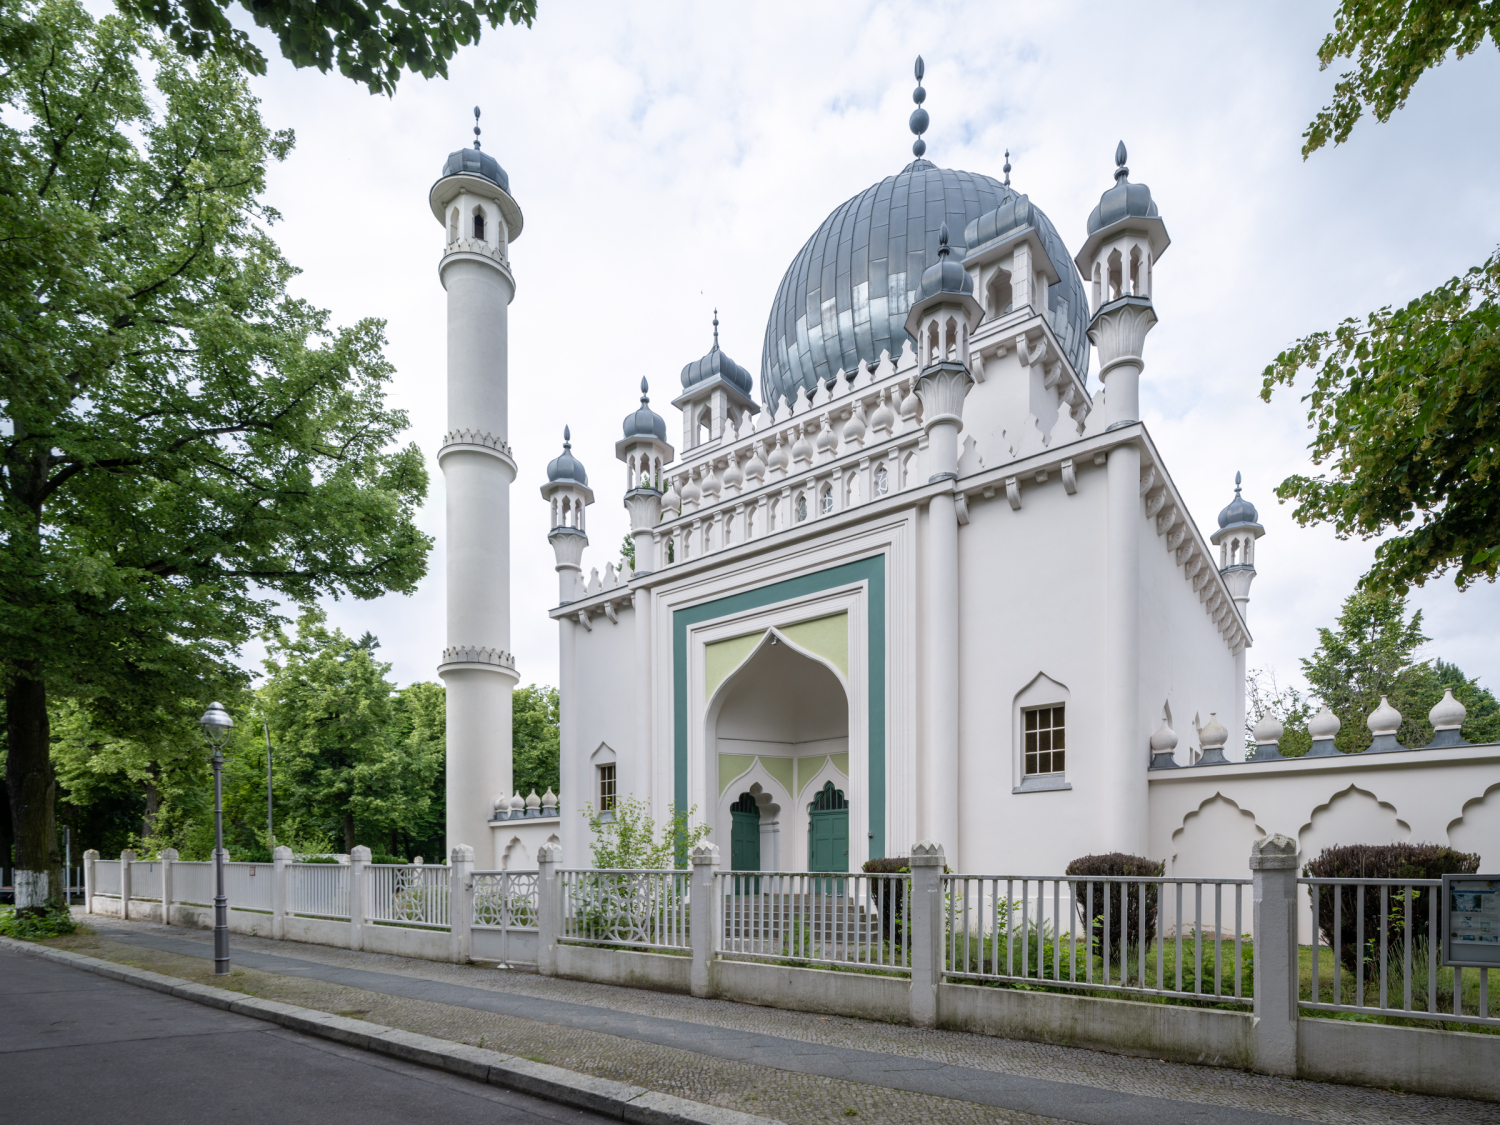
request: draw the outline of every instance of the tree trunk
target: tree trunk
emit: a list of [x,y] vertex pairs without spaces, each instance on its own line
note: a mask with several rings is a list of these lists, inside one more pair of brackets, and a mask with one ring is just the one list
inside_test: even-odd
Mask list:
[[64,904],[62,863],[55,817],[56,781],[50,757],[50,734],[45,683],[29,674],[36,668],[19,667],[6,693],[8,752],[6,774],[15,840],[15,906],[19,908]]
[[142,837],[148,837],[153,835],[160,804],[160,792],[154,780],[146,782],[145,790],[146,802],[143,818]]
[[343,822],[345,849],[345,853],[351,853],[355,845],[354,820],[351,811],[346,808],[343,815]]

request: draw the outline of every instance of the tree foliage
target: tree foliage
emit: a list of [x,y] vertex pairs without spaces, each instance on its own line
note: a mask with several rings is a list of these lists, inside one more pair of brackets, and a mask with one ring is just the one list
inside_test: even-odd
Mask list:
[[1367,108],[1382,123],[1405,104],[1415,84],[1426,70],[1440,65],[1452,51],[1458,60],[1477,51],[1487,38],[1493,43],[1500,20],[1500,0],[1343,0],[1334,16],[1334,28],[1318,49],[1320,69],[1326,69],[1340,58],[1354,59],[1355,68],[1342,74],[1336,85],[1332,104],[1321,109],[1304,134],[1303,158],[1330,142],[1343,143]]
[[398,440],[408,420],[383,402],[390,374],[380,321],[335,329],[326,313],[286,293],[294,273],[267,232],[277,215],[259,201],[269,162],[285,157],[294,139],[267,129],[237,67],[211,54],[195,65],[126,18],[92,19],[75,0],[2,1],[0,31],[8,65],[0,74],[0,462],[0,675],[6,694],[7,772],[20,869],[58,873],[48,698],[74,700],[109,737],[146,740],[180,708],[243,688],[245,676],[230,660],[238,645],[275,620],[276,597],[307,603],[326,595],[411,591],[424,573],[430,542],[413,523],[428,484],[421,451]]
[[514,791],[526,796],[533,792],[541,795],[551,790],[555,795],[560,788],[560,750],[559,695],[557,688],[532,684],[512,692],[512,766]]
[[1366,721],[1384,696],[1404,718],[1396,736],[1402,745],[1415,748],[1430,744],[1434,732],[1426,715],[1449,688],[1468,711],[1462,734],[1473,743],[1500,742],[1500,700],[1451,662],[1418,660],[1419,650],[1430,640],[1422,631],[1422,612],[1408,614],[1405,599],[1397,595],[1356,592],[1346,599],[1335,628],[1319,628],[1319,644],[1311,656],[1301,660],[1303,674],[1313,692],[1308,698],[1294,688],[1279,688],[1272,672],[1252,672],[1247,685],[1247,735],[1264,714],[1272,714],[1285,725],[1280,751],[1287,756],[1300,756],[1312,747],[1307,723],[1318,708],[1315,699],[1328,707],[1342,723],[1334,746],[1344,753],[1363,751],[1373,740]]
[[230,0],[118,0],[119,8],[162,30],[181,52],[197,60],[215,52],[259,76],[266,73],[266,59],[245,33],[232,25],[228,13],[236,6],[277,37],[283,56],[300,68],[315,66],[326,74],[334,65],[346,77],[367,86],[372,93],[392,94],[403,71],[447,78],[447,63],[461,46],[478,42],[485,22],[494,30],[506,23],[531,25],[536,15],[536,0],[402,0],[398,5],[377,0],[240,0],[237,5]]
[[669,805],[666,822],[658,828],[645,801],[627,795],[617,798],[613,809],[604,812],[587,807],[581,812],[589,827],[593,867],[600,869],[665,869],[685,865],[687,852],[710,834],[710,827],[703,823],[689,828],[690,818],[697,813],[696,805],[685,812],[679,812],[675,805]]
[[1500,566],[1500,302],[1500,259],[1498,255],[1397,310],[1386,308],[1300,340],[1266,369],[1261,397],[1268,401],[1276,385],[1290,386],[1304,367],[1313,374],[1312,388],[1304,398],[1315,433],[1311,448],[1315,464],[1330,463],[1330,475],[1288,477],[1276,490],[1281,499],[1299,501],[1294,514],[1299,523],[1330,522],[1340,537],[1376,537],[1401,528],[1378,545],[1373,566],[1361,583],[1368,589],[1401,591],[1452,569],[1461,588],[1481,577],[1493,581]]

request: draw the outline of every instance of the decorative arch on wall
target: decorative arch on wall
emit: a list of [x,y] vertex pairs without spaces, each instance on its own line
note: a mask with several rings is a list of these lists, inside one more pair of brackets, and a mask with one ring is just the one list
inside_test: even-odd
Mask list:
[[1460,816],[1449,823],[1446,830],[1449,845],[1464,851],[1478,852],[1481,856],[1481,870],[1492,870],[1500,859],[1500,782],[1490,786],[1479,796],[1466,801],[1462,807]]
[[1215,877],[1220,872],[1248,865],[1251,844],[1268,834],[1257,822],[1254,814],[1219,791],[1185,815],[1182,822],[1172,833],[1172,854],[1168,859],[1167,875],[1179,877]]
[[503,850],[500,866],[502,870],[510,871],[515,870],[528,870],[536,867],[536,865],[519,836],[514,836]]
[[[1328,846],[1316,835],[1320,830],[1326,834],[1338,830],[1352,838],[1338,840],[1340,844],[1406,842],[1410,836],[1410,826],[1400,818],[1393,804],[1380,800],[1376,794],[1357,785],[1351,784],[1332,795],[1329,800],[1315,807],[1306,822],[1298,829],[1299,859],[1303,863],[1313,858],[1304,842],[1311,836],[1314,842]],[[1342,816],[1346,821],[1353,815],[1358,815],[1362,810],[1368,817],[1372,812],[1388,814],[1385,825],[1371,823],[1370,827],[1340,828],[1337,817]],[[1356,839],[1352,835],[1361,832],[1369,833],[1370,838]],[[1395,835],[1399,839],[1379,839],[1383,835]]]
[[1023,792],[1070,789],[1072,785],[1066,781],[1066,774],[1027,778],[1025,772],[1024,712],[1032,708],[1062,705],[1066,715],[1071,716],[1071,694],[1067,686],[1051,677],[1043,671],[1038,671],[1012,698],[1012,740],[1013,792]]

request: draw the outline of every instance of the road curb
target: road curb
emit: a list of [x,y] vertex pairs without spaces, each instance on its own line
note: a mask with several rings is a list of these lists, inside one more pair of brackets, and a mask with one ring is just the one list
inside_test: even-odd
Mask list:
[[636,1125],[781,1125],[772,1119],[699,1103],[635,1086],[429,1036],[191,982],[81,954],[0,936],[0,948],[60,963],[105,977],[272,1023],[293,1030],[615,1118]]

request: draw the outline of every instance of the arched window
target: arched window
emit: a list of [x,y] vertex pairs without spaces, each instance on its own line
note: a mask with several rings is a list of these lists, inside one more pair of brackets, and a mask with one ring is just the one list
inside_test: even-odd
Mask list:
[[486,237],[485,230],[485,220],[483,210],[476,209],[473,216],[473,238],[477,241],[484,241]]
[[449,243],[458,241],[459,235],[460,212],[456,207],[450,212],[449,229]]
[[877,496],[886,496],[889,490],[889,476],[886,467],[883,465],[876,469],[874,480],[874,494]]
[[1115,300],[1123,295],[1124,275],[1124,264],[1120,253],[1117,248],[1111,252],[1108,258],[1107,295],[1107,300]]
[[795,506],[795,517],[798,523],[807,519],[807,500],[805,494],[799,493],[797,496]]
[[989,317],[993,319],[1010,311],[1013,301],[1013,293],[1009,271],[999,270],[991,279],[986,290]]
[[834,499],[832,486],[826,484],[822,487],[819,503],[820,513],[824,515],[830,514],[833,510],[834,504]]

